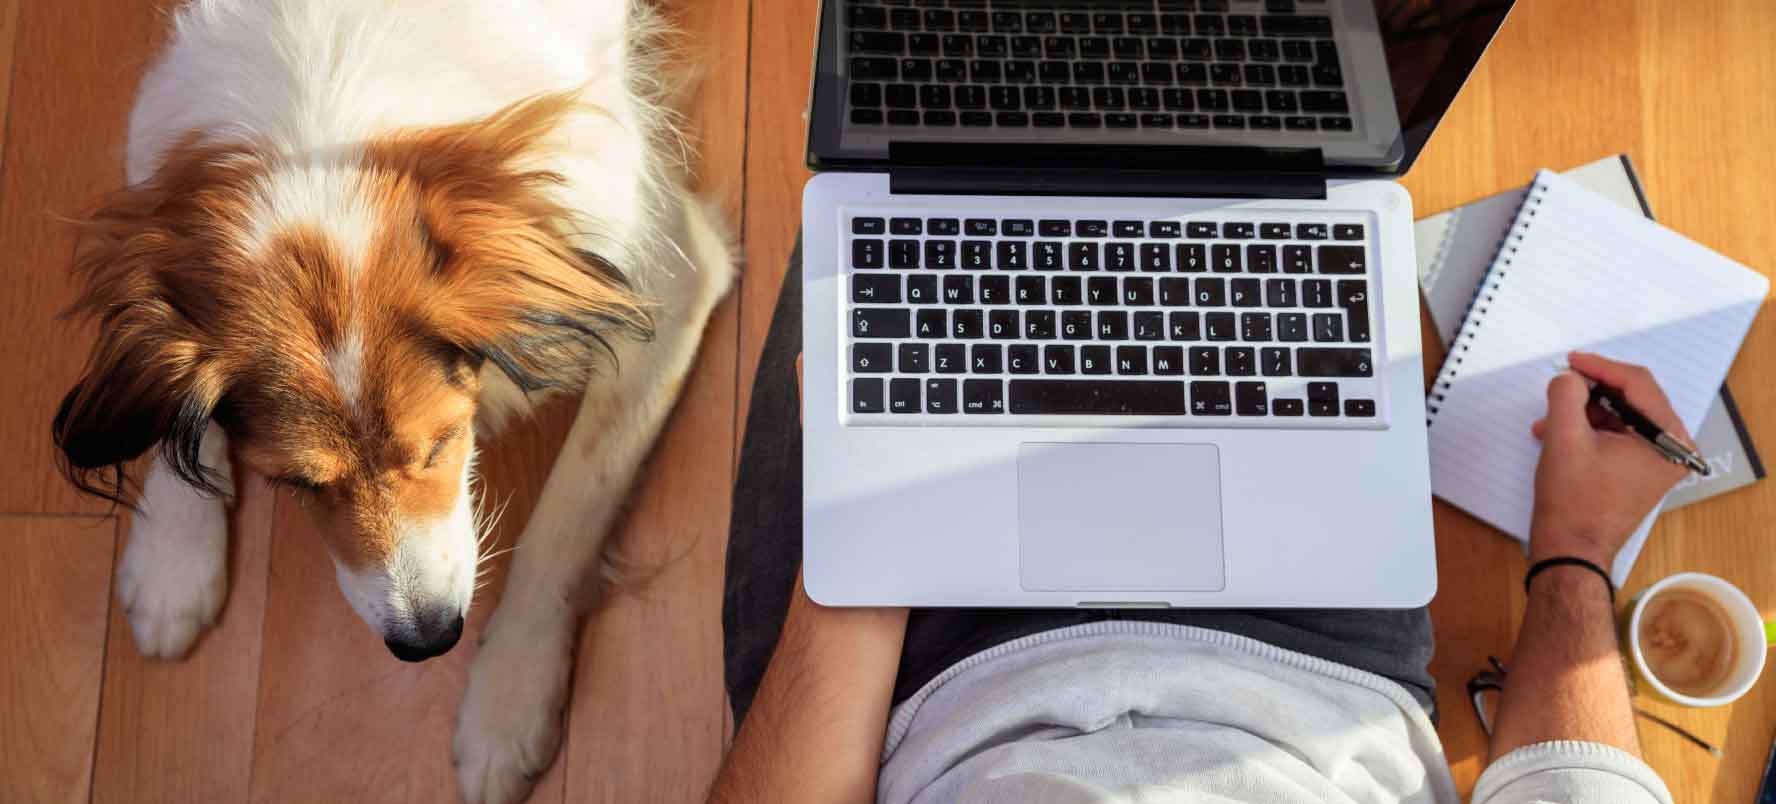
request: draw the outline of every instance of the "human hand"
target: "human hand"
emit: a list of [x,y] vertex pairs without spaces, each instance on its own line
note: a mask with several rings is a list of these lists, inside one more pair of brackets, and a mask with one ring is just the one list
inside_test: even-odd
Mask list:
[[1612,416],[1590,405],[1588,379],[1619,390],[1628,402],[1671,435],[1689,445],[1690,436],[1648,369],[1582,352],[1569,354],[1570,370],[1555,377],[1548,386],[1548,413],[1531,428],[1544,447],[1537,467],[1530,545],[1530,561],[1562,555],[1577,556],[1607,569],[1626,540],[1644,518],[1687,471],[1665,459],[1644,440],[1625,430]]

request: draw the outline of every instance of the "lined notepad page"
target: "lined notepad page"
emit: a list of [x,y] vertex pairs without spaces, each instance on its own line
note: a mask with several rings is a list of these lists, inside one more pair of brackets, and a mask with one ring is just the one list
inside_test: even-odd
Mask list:
[[[1769,289],[1767,278],[1588,191],[1571,180],[1546,170],[1538,173],[1470,309],[1427,400],[1433,493],[1518,539],[1527,541],[1533,501],[1533,477],[1540,449],[1529,428],[1546,410],[1546,385],[1563,364],[1566,353],[1577,348],[1649,367],[1689,431],[1697,431]],[[1627,578],[1657,511],[1643,522],[1611,569],[1618,585]]]

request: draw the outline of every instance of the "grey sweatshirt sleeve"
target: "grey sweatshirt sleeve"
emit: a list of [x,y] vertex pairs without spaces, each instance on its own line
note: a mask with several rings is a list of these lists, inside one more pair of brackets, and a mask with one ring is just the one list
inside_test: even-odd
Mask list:
[[1521,747],[1496,761],[1480,776],[1472,798],[1473,804],[1672,804],[1673,799],[1662,779],[1645,763],[1624,751],[1597,743],[1573,741],[1552,741]]

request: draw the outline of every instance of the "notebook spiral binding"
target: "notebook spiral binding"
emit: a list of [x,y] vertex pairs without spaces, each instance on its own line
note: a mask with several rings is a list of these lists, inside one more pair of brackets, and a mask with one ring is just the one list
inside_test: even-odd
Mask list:
[[1530,188],[1516,212],[1512,225],[1499,240],[1495,257],[1476,289],[1462,324],[1446,353],[1445,360],[1427,396],[1427,427],[1434,425],[1436,416],[1452,387],[1470,343],[1477,338],[1477,332],[1488,309],[1507,274],[1512,258],[1543,201],[1548,190],[1546,185],[1537,180]]

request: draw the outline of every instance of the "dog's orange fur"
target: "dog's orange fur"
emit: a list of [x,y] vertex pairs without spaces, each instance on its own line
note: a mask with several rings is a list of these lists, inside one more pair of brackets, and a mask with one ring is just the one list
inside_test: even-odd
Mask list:
[[[610,266],[569,247],[568,212],[550,201],[547,190],[559,178],[523,166],[574,101],[553,94],[522,102],[481,121],[390,136],[364,146],[360,185],[378,225],[362,264],[351,264],[324,228],[310,226],[278,232],[266,243],[249,240],[246,217],[257,185],[287,156],[190,142],[171,150],[152,180],[119,193],[84,223],[75,267],[86,285],[73,311],[99,319],[101,331],[84,380],[69,396],[56,426],[75,480],[116,495],[124,488],[95,482],[91,473],[139,454],[174,433],[193,412],[222,426],[239,461],[311,498],[335,556],[352,567],[384,561],[393,554],[401,520],[442,516],[457,504],[463,461],[470,461],[481,365],[491,360],[521,383],[576,387],[584,382],[586,339],[599,340],[594,326],[646,333],[644,307]],[[338,389],[327,358],[351,337],[361,342],[360,384],[355,404]],[[109,447],[93,441],[115,435],[121,418],[146,434]]]

